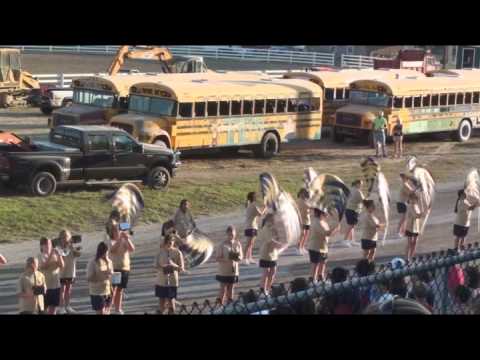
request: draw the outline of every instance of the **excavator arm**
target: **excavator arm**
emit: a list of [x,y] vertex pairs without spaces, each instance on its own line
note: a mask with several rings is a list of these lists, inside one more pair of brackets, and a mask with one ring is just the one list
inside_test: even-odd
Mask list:
[[146,48],[136,50],[129,50],[129,46],[124,46],[120,47],[108,70],[108,75],[116,75],[121,68],[124,63],[125,59],[157,60],[161,63],[163,72],[171,72],[170,68],[168,67],[167,62],[171,61],[173,57],[169,50],[166,48],[146,47]]

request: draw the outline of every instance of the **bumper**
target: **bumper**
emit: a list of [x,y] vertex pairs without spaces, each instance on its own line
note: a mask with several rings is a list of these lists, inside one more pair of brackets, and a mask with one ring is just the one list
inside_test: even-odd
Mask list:
[[358,128],[339,126],[335,126],[334,129],[335,129],[335,133],[341,135],[349,137],[358,138],[363,138],[367,136],[368,138],[368,136],[371,131],[370,129]]

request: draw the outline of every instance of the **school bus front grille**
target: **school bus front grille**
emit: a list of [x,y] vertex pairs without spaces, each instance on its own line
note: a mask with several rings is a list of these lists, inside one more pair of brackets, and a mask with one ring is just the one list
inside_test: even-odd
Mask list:
[[361,127],[361,115],[346,113],[338,113],[337,111],[336,118],[336,125],[340,125],[356,127]]

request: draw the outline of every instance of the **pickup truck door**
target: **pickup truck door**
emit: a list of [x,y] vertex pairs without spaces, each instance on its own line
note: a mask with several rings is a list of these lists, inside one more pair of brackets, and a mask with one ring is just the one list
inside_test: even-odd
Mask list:
[[85,180],[99,180],[116,178],[113,160],[113,153],[111,147],[111,138],[109,134],[88,134],[87,143],[87,150],[84,155],[84,164]]
[[142,147],[130,137],[124,134],[112,134],[113,144],[113,161],[117,178],[126,180],[131,179],[137,179],[147,173],[146,160],[142,151]]

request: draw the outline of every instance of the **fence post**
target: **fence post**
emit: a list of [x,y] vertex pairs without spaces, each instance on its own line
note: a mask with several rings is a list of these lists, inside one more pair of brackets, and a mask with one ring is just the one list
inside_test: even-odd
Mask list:
[[50,45],[49,48],[49,52],[52,52],[53,46]]

